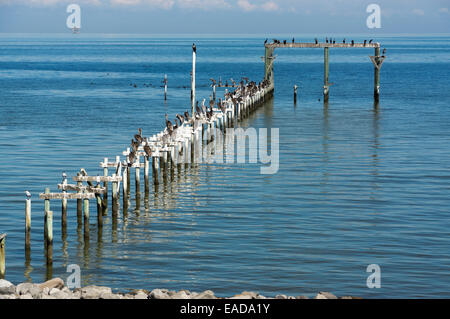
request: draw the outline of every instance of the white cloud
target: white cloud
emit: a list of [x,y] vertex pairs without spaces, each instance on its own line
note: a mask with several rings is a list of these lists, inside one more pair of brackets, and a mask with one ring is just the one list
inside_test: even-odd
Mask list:
[[252,4],[248,1],[246,0],[239,0],[237,3],[239,7],[243,9],[245,11],[251,11],[256,9],[257,7],[256,5]]
[[449,9],[445,7],[444,8],[440,8],[439,11],[441,13],[449,13]]
[[279,10],[279,9],[278,5],[274,2],[272,1],[268,1],[270,2],[265,2],[267,3],[262,4],[262,9],[266,11],[275,11]]
[[411,11],[413,12],[412,13],[415,15],[420,16],[424,16],[425,14],[424,10],[420,9],[415,9]]

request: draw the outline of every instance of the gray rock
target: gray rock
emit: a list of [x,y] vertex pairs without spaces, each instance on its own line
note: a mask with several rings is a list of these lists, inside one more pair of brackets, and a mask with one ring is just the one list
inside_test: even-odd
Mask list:
[[320,292],[316,295],[315,299],[337,299],[337,297],[331,293],[329,292]]
[[0,279],[0,295],[4,295],[3,294],[7,295],[14,294],[16,291],[16,287],[10,282],[6,280],[2,279]]
[[39,286],[41,289],[42,290],[47,287],[48,288],[51,290],[52,288],[56,288],[61,289],[64,287],[64,281],[60,278],[54,278],[52,279],[47,281],[43,283],[39,284]]
[[280,295],[276,295],[275,298],[276,299],[287,299],[287,296],[283,294],[278,294]]
[[103,293],[100,295],[100,299],[121,299],[122,296],[119,294],[107,293]]
[[16,293],[19,295],[24,295],[28,293],[30,293],[33,297],[34,298],[39,298],[37,297],[41,294],[42,290],[38,284],[28,283],[22,283],[16,286]]
[[148,295],[147,294],[143,292],[141,292],[137,293],[134,297],[134,299],[148,299]]
[[169,296],[167,292],[168,291],[164,291],[160,289],[154,289],[150,294],[150,298],[153,299],[168,299],[169,297]]
[[173,299],[189,299],[191,298],[190,295],[189,295],[183,290],[180,291],[170,297]]
[[194,299],[217,299],[217,297],[215,297],[214,292],[210,290],[207,290],[201,293],[200,293],[193,298]]
[[81,293],[81,299],[99,299],[101,294],[105,293],[109,293],[112,294],[112,292],[111,288],[107,287],[97,286],[88,286],[80,289]]
[[33,299],[33,297],[31,293],[25,293],[27,294],[20,295],[19,299]]

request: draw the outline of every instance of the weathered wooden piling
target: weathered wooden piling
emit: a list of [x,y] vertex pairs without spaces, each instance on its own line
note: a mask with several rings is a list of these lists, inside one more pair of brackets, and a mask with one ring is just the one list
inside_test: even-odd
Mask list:
[[0,234],[0,279],[4,279],[5,278],[6,268],[6,234]]
[[135,168],[135,193],[137,197],[140,196],[140,157],[141,156],[137,155],[136,163],[137,165]]
[[[62,198],[62,207],[61,212],[62,210],[61,217],[61,223],[62,231],[63,235],[66,231],[67,227],[67,198]],[[67,177],[65,173],[63,173],[62,178],[62,183],[63,185],[67,185]],[[66,193],[66,191],[64,188],[63,193]]]
[[25,251],[30,250],[31,242],[31,197],[27,196],[25,204]]
[[[77,200],[77,221],[80,225],[81,224],[82,218],[82,199],[80,198],[78,199]],[[81,187],[83,182],[79,181],[77,182],[77,186]],[[77,178],[78,177],[82,174],[78,172],[77,174]],[[79,194],[82,191],[78,191]],[[107,191],[104,192],[107,193]]]
[[167,100],[167,74],[165,74],[164,79],[164,99]]
[[[44,202],[44,246],[47,247],[47,214],[50,209],[50,199],[48,198],[46,198]],[[48,188],[45,188],[45,194],[50,194],[50,188],[46,187]]]
[[153,183],[156,185],[160,184],[159,183],[159,153],[158,156],[152,156],[152,169]]
[[145,191],[145,195],[148,195],[149,191],[149,158],[148,156],[144,156],[144,181],[145,187],[144,185]]
[[46,252],[46,256],[47,264],[51,264],[53,261],[53,212],[49,210],[49,211],[46,212],[45,217],[45,232],[46,236],[45,240],[46,246],[45,244]]
[[[97,217],[98,227],[102,227],[103,225],[103,214],[102,203],[102,199],[100,195],[98,194],[96,194],[97,208]],[[96,188],[99,189],[100,189],[100,185],[97,185]]]
[[[105,189],[105,191],[103,195],[103,204],[102,202],[103,214],[106,215],[107,215],[108,207],[108,183],[106,180],[104,183],[103,181],[103,186]],[[104,158],[104,166],[103,168],[104,172],[104,176],[107,177],[108,175],[108,158]]]
[[123,181],[122,185],[123,191],[123,207],[125,210],[128,206],[128,185],[127,181],[128,179],[127,174],[128,176],[128,165],[123,171]]
[[85,240],[88,240],[89,238],[89,200],[88,198],[84,198],[83,200],[83,204],[84,222],[84,236]]
[[191,92],[192,92],[191,96],[192,108],[191,115],[195,114],[195,102],[196,100],[195,95],[196,97],[195,88],[196,84],[195,75],[196,57],[196,48],[194,43],[193,46],[193,52],[192,71]]
[[376,64],[374,67],[374,97],[375,101],[379,101],[380,87],[380,71],[382,60],[380,64],[380,47],[376,47],[375,50],[375,58]]
[[329,47],[325,47],[324,50],[324,85],[323,90],[324,100],[325,102],[328,101],[329,97],[329,52]]
[[294,85],[294,104],[298,103],[297,102],[297,92],[298,86],[296,85]]

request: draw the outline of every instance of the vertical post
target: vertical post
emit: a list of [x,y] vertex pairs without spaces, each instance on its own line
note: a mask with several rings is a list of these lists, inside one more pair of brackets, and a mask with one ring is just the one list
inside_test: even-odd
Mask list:
[[85,240],[88,239],[89,239],[89,200],[88,198],[84,198],[83,202],[84,206],[84,234]]
[[167,74],[165,74],[164,79],[164,99],[167,100]]
[[[44,246],[47,247],[47,214],[49,210],[50,212],[50,201],[49,199],[45,199],[44,204]],[[50,189],[48,188],[49,187],[45,188],[45,194],[49,194],[50,193]]]
[[[63,198],[62,201],[62,209],[61,222],[61,226],[63,237],[65,237],[65,235],[67,227],[67,198]],[[62,183],[64,186],[67,185],[67,177],[65,173],[63,173],[62,178],[63,178]],[[65,188],[63,191],[63,194],[67,193],[66,192]]]
[[191,87],[192,93],[192,111],[191,113],[193,117],[195,113],[195,88],[196,84],[195,75],[196,54],[196,47],[194,42],[193,47],[193,53],[192,72],[192,84],[191,82],[192,88]]
[[297,102],[297,92],[298,86],[296,85],[294,85],[294,104],[298,103]]
[[128,165],[123,171],[123,178],[122,182],[123,186],[123,204],[124,210],[127,208],[128,204],[128,182],[127,184],[128,176],[127,178],[128,172]]
[[[379,101],[380,81],[380,68],[376,66],[374,68],[374,97],[375,101]],[[380,51],[380,47],[378,46],[379,47],[375,47],[375,60],[377,64],[378,65],[379,65]]]
[[272,85],[274,77],[273,74],[273,56],[274,48],[271,47],[267,45],[265,47],[265,73],[264,78],[265,80],[269,80],[271,84]]
[[[103,226],[103,219],[102,204],[102,200],[100,194],[96,193],[95,195],[97,203],[97,218],[98,226],[99,228]],[[97,188],[100,188],[100,185],[97,185]]]
[[25,207],[25,248],[26,252],[30,250],[31,238],[31,200],[30,196],[27,196]]
[[139,197],[140,195],[140,157],[138,154],[137,157],[135,171],[135,187],[136,197]]
[[216,86],[217,85],[213,84],[213,101],[217,100],[216,99]]
[[[117,188],[118,184],[117,181],[113,181],[112,184],[112,207],[113,213],[116,212],[117,199],[117,195],[118,191]],[[112,177],[116,177],[116,174],[113,174]]]
[[[81,224],[82,208],[82,199],[77,199],[77,221],[80,225]],[[77,184],[78,187],[82,186],[82,182],[80,181],[78,181]],[[81,175],[79,171],[77,174],[77,178],[78,177]],[[78,193],[81,193],[79,190]]]
[[148,196],[149,190],[149,158],[150,157],[146,156],[144,158],[145,161],[144,166],[144,174],[145,192],[145,196]]
[[[106,215],[107,215],[108,208],[107,210],[108,204],[108,183],[106,180],[103,184],[104,189],[105,187],[105,191],[103,194],[103,214]],[[104,158],[104,176],[107,177],[108,175],[108,158]]]
[[159,157],[157,156],[152,156],[152,169],[153,181],[155,185],[158,185],[159,183]]
[[45,232],[46,234],[47,264],[51,264],[53,260],[53,251],[52,247],[53,243],[53,212],[51,211],[47,211],[46,216],[46,222],[45,224],[46,230]]
[[327,102],[329,97],[329,81],[328,83],[329,77],[329,47],[325,47],[324,50],[324,88],[323,93],[324,97],[324,101]]
[[5,247],[6,243],[6,234],[1,234],[0,237],[0,279],[4,279],[5,278],[6,264],[6,257],[5,255],[6,251]]

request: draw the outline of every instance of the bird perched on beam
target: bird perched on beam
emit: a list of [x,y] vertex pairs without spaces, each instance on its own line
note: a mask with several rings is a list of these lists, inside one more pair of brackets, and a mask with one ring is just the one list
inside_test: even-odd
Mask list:
[[148,146],[148,142],[147,142],[144,147],[144,150],[148,158],[150,158],[152,155],[152,151],[149,145]]
[[31,193],[29,191],[25,191],[25,193],[28,199],[32,198],[31,197]]

